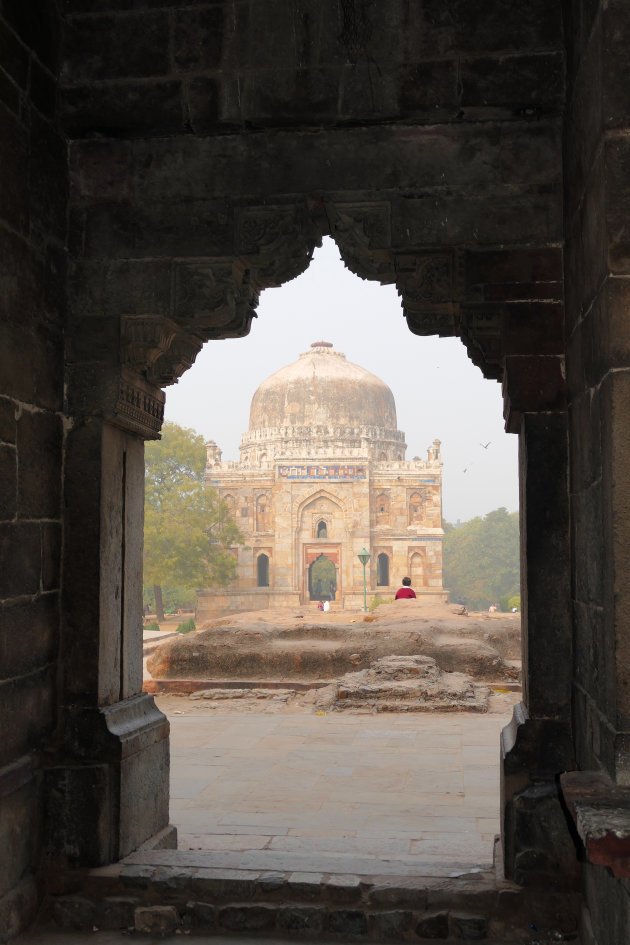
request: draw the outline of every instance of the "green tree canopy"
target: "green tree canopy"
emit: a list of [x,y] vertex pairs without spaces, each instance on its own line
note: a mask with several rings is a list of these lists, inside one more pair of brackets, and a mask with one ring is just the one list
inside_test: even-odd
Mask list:
[[501,597],[519,595],[520,581],[520,546],[518,513],[508,513],[505,508],[501,508],[456,526],[445,523],[445,534],[443,550],[444,584],[449,589],[451,600],[461,602],[476,610],[486,609],[493,603],[498,604]]
[[205,448],[203,436],[168,421],[163,428],[161,440],[146,444],[145,460],[144,584],[154,586],[158,618],[163,619],[161,588],[163,584],[181,585],[188,588],[229,584],[236,576],[236,559],[231,549],[244,541],[241,533],[231,517],[227,506],[218,496],[217,491],[204,484]]

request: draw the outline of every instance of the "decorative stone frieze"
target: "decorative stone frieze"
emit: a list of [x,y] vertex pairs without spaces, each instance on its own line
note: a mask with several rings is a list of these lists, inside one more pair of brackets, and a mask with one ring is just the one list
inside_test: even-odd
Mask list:
[[119,397],[115,407],[113,422],[127,431],[138,434],[145,439],[158,439],[164,416],[165,395],[161,390],[148,383],[128,369],[123,369],[120,381]]

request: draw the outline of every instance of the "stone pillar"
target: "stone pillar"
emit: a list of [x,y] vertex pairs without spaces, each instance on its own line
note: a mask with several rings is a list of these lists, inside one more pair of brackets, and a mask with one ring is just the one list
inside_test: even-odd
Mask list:
[[48,806],[47,815],[49,856],[57,866],[92,866],[110,862],[127,854],[168,826],[169,724],[149,695],[142,693],[142,548],[144,469],[143,436],[155,436],[160,424],[164,397],[162,392],[118,369],[106,387],[116,396],[100,403],[100,412],[76,417],[66,436],[65,481],[65,522],[59,728],[50,767],[46,770]]
[[[527,363],[511,364],[508,357],[504,385],[508,429],[519,433],[523,698],[501,738],[502,761],[501,776],[502,832],[506,875],[521,884],[570,887],[577,882],[577,859],[561,803],[557,779],[559,774],[575,766],[571,735],[572,629],[568,473],[568,440],[567,417],[556,381],[562,376],[554,359],[517,359],[521,361],[534,361],[529,371]],[[540,407],[556,407],[535,412],[522,409],[526,404],[535,402],[538,395]]]

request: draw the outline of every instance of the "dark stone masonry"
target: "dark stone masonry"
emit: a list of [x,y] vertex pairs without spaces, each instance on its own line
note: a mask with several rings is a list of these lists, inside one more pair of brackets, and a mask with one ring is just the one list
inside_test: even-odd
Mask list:
[[[333,236],[349,269],[374,282],[396,284],[411,333],[460,336],[484,376],[502,383],[506,427],[520,442],[524,699],[502,739],[505,875],[530,889],[580,890],[582,942],[592,945],[622,942],[630,919],[628,883],[615,877],[604,843],[582,843],[562,796],[559,775],[570,771],[572,811],[598,809],[630,784],[630,319],[630,82],[630,9],[624,0],[381,0],[193,0],[1,0],[0,19],[0,941],[10,940],[31,922],[58,877],[117,862],[156,834],[168,845],[168,723],[141,688],[141,575],[143,440],[159,434],[166,388],[191,365],[204,342],[247,334],[260,291],[302,273],[323,236]],[[448,920],[468,940],[483,934],[479,918],[463,913]],[[339,929],[360,934],[363,920],[350,910],[338,912]],[[404,912],[377,920],[393,938],[407,926]],[[422,921],[439,936],[443,921],[438,912]],[[311,919],[286,911],[287,928]],[[111,902],[114,913],[128,914],[132,903]]]

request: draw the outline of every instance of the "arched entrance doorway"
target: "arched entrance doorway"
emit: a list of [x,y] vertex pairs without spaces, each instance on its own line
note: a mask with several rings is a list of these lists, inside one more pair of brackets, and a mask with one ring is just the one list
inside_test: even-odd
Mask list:
[[334,600],[336,593],[336,571],[334,563],[322,552],[309,566],[309,594],[311,600]]

